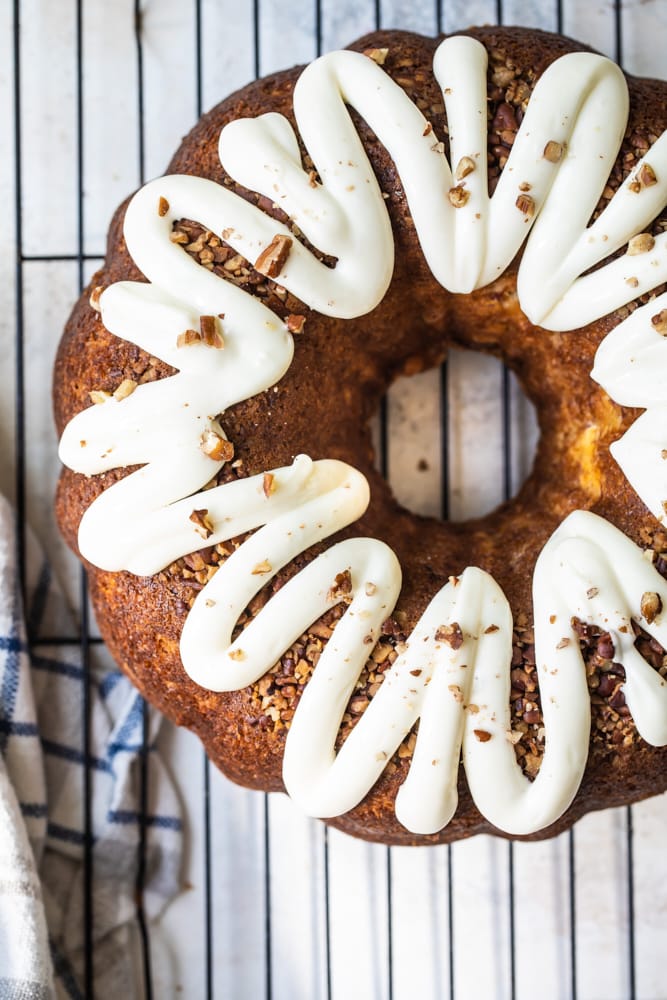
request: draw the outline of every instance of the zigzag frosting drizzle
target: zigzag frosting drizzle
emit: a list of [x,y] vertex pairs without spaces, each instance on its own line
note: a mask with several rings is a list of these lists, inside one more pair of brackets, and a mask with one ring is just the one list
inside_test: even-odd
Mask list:
[[[124,219],[127,247],[149,283],[121,282],[104,290],[99,303],[106,328],[177,368],[178,374],[77,414],[64,431],[60,451],[63,463],[87,476],[138,463],[143,467],[102,493],[82,518],[79,539],[82,555],[101,568],[151,574],[203,544],[189,515],[205,506],[213,545],[256,528],[198,595],[182,634],[183,667],[197,683],[216,691],[240,689],[261,677],[303,631],[340,599],[348,603],[302,696],[287,737],[283,775],[288,792],[311,814],[329,817],[349,810],[363,798],[418,718],[420,723],[411,769],[396,799],[397,818],[414,833],[436,833],[454,815],[460,752],[474,801],[490,822],[511,834],[528,834],[555,822],[575,796],[587,759],[591,710],[583,662],[573,616],[612,632],[616,658],[627,668],[624,692],[641,736],[654,745],[667,744],[667,687],[634,648],[632,617],[667,647],[667,622],[661,610],[650,622],[641,619],[641,595],[653,592],[667,608],[667,584],[632,542],[601,518],[583,511],[570,515],[549,540],[534,569],[535,651],[546,734],[545,754],[537,779],[529,781],[518,766],[511,741],[509,707],[512,619],[507,600],[491,576],[472,566],[436,594],[361,720],[336,755],[335,738],[353,687],[400,593],[401,570],[393,551],[379,540],[357,538],[333,545],[284,585],[234,641],[233,628],[252,597],[296,555],[357,519],[368,505],[368,486],[362,474],[342,463],[299,456],[291,467],[271,470],[273,491],[264,491],[262,475],[199,492],[222,466],[199,447],[206,431],[224,437],[215,415],[277,383],[292,362],[293,341],[281,320],[256,299],[199,266],[169,240],[176,219],[196,219],[251,261],[288,230],[225,188],[202,178],[167,175],[136,193]],[[493,198],[488,198],[486,164],[486,50],[470,37],[453,37],[440,44],[433,63],[447,109],[452,163],[468,165],[458,181],[423,114],[376,64],[355,52],[334,52],[306,68],[294,91],[294,109],[300,133],[322,182],[315,185],[303,169],[295,135],[284,117],[274,114],[227,124],[220,137],[221,162],[240,183],[277,201],[313,245],[338,259],[330,269],[295,240],[275,279],[316,310],[337,317],[360,316],[378,304],[391,281],[394,242],[383,196],[345,105],[350,104],[364,117],[396,162],[426,259],[439,282],[452,292],[466,292],[492,282],[506,267],[528,235],[518,276],[519,299],[529,319],[550,329],[570,329],[596,319],[667,279],[667,234],[657,237],[642,256],[622,257],[586,274],[645,227],[667,202],[667,140],[661,136],[593,225],[587,227],[619,149],[627,118],[627,89],[620,70],[604,58],[580,52],[558,59],[539,79]],[[616,446],[615,456],[654,513],[664,518],[667,464],[658,489],[641,464],[659,465],[660,435],[653,432],[667,408],[667,390],[653,362],[664,354],[645,312],[659,309],[659,301],[636,312],[601,345],[594,374],[620,402],[652,407]],[[202,343],[177,346],[178,336],[205,317],[222,315],[225,348],[216,352]],[[459,628],[462,641],[454,647],[442,638],[445,625]],[[331,583],[348,571],[350,591],[339,596]],[[625,373],[630,350],[635,378]]]

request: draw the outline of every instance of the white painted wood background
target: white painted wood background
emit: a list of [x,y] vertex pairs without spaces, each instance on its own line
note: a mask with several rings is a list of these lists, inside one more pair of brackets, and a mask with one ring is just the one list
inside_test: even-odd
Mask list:
[[[330,962],[327,982],[324,828],[302,817],[283,796],[266,797],[236,788],[210,769],[214,997],[248,998],[266,996],[295,1000],[325,997],[423,999],[450,997],[448,871],[453,879],[453,995],[460,1000],[510,998],[508,844],[485,836],[447,848],[391,849],[369,846],[333,832],[328,837]],[[28,517],[78,602],[78,570],[55,530],[50,504],[58,469],[50,405],[50,369],[60,331],[77,293],[77,69],[75,0],[16,0],[21,26],[22,250],[27,257],[60,256],[58,261],[27,260],[23,266],[27,404],[25,414]],[[94,257],[103,253],[107,222],[118,203],[139,184],[138,82],[133,0],[83,0],[83,106],[84,252]],[[574,833],[576,981],[581,1000],[626,1000],[630,995],[627,810],[591,815],[578,824]],[[254,11],[258,11],[260,76],[316,56],[316,3],[312,0],[201,0],[202,103],[205,110],[254,75]],[[187,823],[184,883],[189,886],[151,933],[155,996],[205,997],[204,825],[204,759],[195,737],[165,724],[161,743],[181,792]],[[565,838],[514,848],[515,996],[551,1000],[571,996],[569,841]],[[145,177],[158,175],[197,116],[195,0],[143,0],[141,11],[144,69]],[[488,511],[502,496],[501,371],[492,360],[458,354],[449,363],[452,516]],[[15,346],[15,174],[12,3],[0,2],[0,189],[5,237],[0,268],[0,490],[14,494]],[[667,942],[667,800],[660,798],[633,808],[636,995],[641,1000],[667,999],[664,953]],[[400,498],[414,509],[436,514],[440,507],[439,374],[430,373],[395,387],[390,400],[390,476]],[[628,71],[665,76],[667,5],[656,0],[633,0],[622,9],[622,59]],[[322,0],[320,17],[323,50],[339,47],[375,27],[376,9],[371,0]],[[568,0],[562,4],[563,30],[613,56],[616,36],[612,6],[605,0],[581,4]],[[435,33],[436,3],[380,0],[381,25]],[[530,410],[513,389],[513,478],[519,483],[531,461],[534,433]],[[557,4],[506,0],[501,5],[504,22],[556,29]],[[492,0],[443,3],[444,30],[497,20]],[[267,883],[270,890],[270,953],[267,947]],[[415,471],[419,458],[427,459],[429,472]]]

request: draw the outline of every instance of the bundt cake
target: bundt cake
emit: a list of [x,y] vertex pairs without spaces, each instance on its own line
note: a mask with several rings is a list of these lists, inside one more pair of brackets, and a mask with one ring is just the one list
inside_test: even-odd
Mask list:
[[[308,812],[360,837],[396,844],[445,842],[483,831],[537,838],[563,830],[585,811],[636,800],[667,788],[667,429],[667,214],[667,84],[625,77],[615,64],[566,38],[532,30],[489,27],[434,40],[395,31],[373,34],[308,66],[251,83],[205,115],[186,138],[164,176],[147,184],[119,209],[111,226],[106,263],[74,308],[57,356],[54,395],[64,468],[55,502],[62,532],[87,565],[99,628],[119,664],[167,717],[198,732],[213,761],[233,780],[261,790],[285,789]],[[532,472],[516,497],[482,519],[456,524],[417,516],[400,507],[375,467],[368,422],[393,379],[440,363],[452,344],[492,353],[513,369],[537,411],[541,435]]]

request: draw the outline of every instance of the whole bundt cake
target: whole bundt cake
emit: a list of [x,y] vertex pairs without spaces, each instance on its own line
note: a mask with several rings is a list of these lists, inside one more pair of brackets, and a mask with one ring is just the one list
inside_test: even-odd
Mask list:
[[[564,829],[585,811],[638,799],[667,788],[667,581],[667,296],[662,290],[667,277],[667,84],[625,77],[613,63],[568,39],[534,30],[489,27],[433,40],[402,32],[377,33],[311,64],[249,84],[205,115],[183,142],[165,176],[148,183],[118,210],[111,227],[106,262],[72,312],[58,355],[53,388],[63,463],[56,510],[67,541],[85,560],[100,630],[118,662],[152,703],[199,734],[212,760],[231,778],[253,788],[288,791],[306,810],[357,836],[390,843],[440,843],[484,831],[514,836],[547,836]],[[513,369],[537,411],[541,435],[532,473],[516,497],[483,519],[456,524],[416,516],[400,507],[375,467],[368,422],[393,379],[440,363],[451,344],[491,352]]]

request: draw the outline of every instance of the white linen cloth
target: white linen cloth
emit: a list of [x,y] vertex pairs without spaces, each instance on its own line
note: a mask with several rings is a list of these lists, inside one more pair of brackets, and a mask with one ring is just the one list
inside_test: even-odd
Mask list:
[[[89,673],[90,743],[88,766],[92,839],[92,949],[86,949],[84,845],[85,841],[84,672],[79,644],[66,605],[34,543],[28,537],[25,573],[26,615],[24,619],[16,569],[17,538],[12,510],[0,495],[0,1000],[49,1000],[54,997],[84,998],[87,961],[96,997],[122,997],[129,1000],[143,996],[143,980],[135,895],[141,830],[145,829],[144,909],[148,919],[155,918],[179,889],[182,837],[180,804],[171,780],[154,746],[161,720],[116,669],[101,646],[95,648]],[[144,712],[148,712],[147,805],[142,825],[140,774]]]

